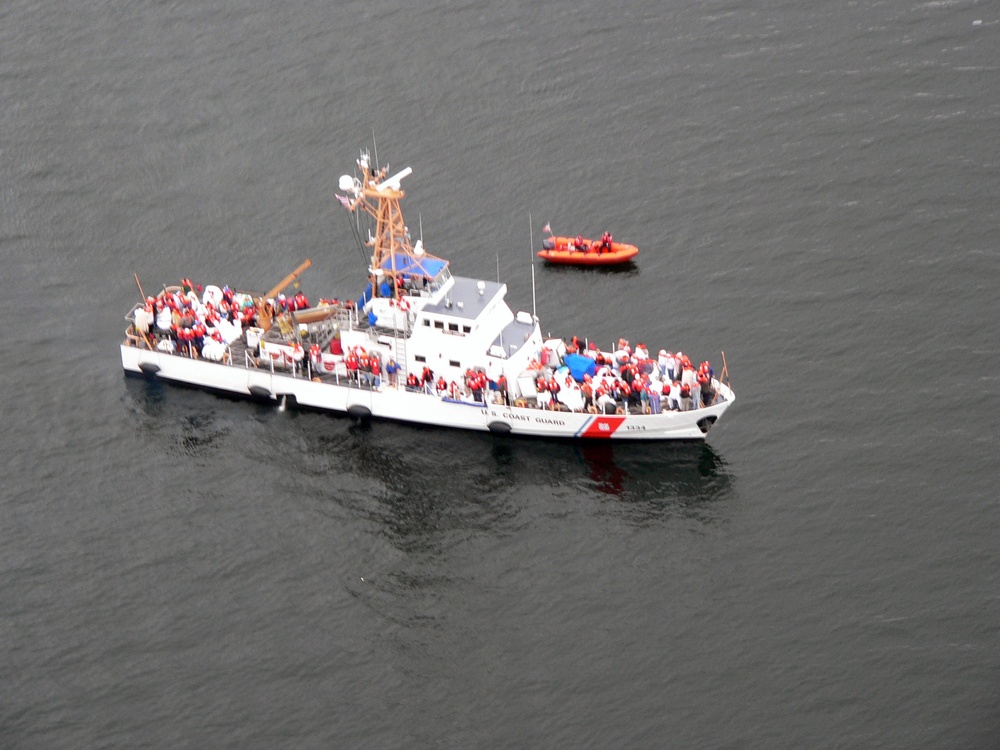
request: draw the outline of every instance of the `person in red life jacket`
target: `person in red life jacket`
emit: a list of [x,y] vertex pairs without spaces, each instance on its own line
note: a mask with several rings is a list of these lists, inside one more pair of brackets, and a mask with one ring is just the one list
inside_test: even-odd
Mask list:
[[631,373],[627,373],[629,376],[627,380],[624,372],[621,381],[621,398],[626,402],[626,406],[634,406],[637,401],[637,392],[633,389],[638,383],[638,379],[631,376]]
[[359,382],[359,371],[360,363],[359,358],[355,350],[351,348],[345,360],[346,367],[348,372],[349,380],[356,383]]
[[644,385],[640,377],[635,377],[630,384],[630,392],[628,398],[629,405],[634,407],[640,405],[644,391]]
[[620,379],[628,385],[631,385],[634,378],[634,371],[629,363],[622,364],[619,370]]
[[421,385],[426,393],[432,393],[434,380],[433,376],[433,372],[429,367],[425,366],[422,371],[421,378]]
[[577,235],[577,237],[573,240],[572,245],[572,249],[579,251],[583,251],[585,248],[585,244],[582,235]]
[[536,404],[540,407],[544,407],[549,401],[548,384],[544,376],[539,375],[536,380]]
[[196,358],[196,351],[193,345],[194,337],[193,330],[189,327],[182,326],[179,332],[184,346],[183,347],[184,353],[193,358]]
[[561,387],[555,377],[552,377],[548,382],[547,387],[550,397],[550,408],[554,410],[560,405],[558,393],[561,391]]
[[600,252],[604,253],[612,251],[612,237],[611,232],[605,231],[602,236],[600,247]]
[[192,342],[194,346],[194,350],[198,356],[202,353],[206,331],[205,325],[201,321],[197,321],[191,330],[192,332]]
[[461,388],[456,381],[452,380],[449,385],[449,397],[455,400],[460,400],[462,393]]
[[685,383],[683,383],[680,388],[680,411],[687,411],[691,409],[691,389],[689,385]]
[[509,396],[508,385],[506,377],[502,372],[496,382],[497,384],[497,389],[501,395],[503,405],[510,406],[510,401]]
[[438,396],[444,396],[448,388],[448,384],[446,380],[440,375],[436,383],[436,391]]
[[473,372],[467,377],[467,386],[475,402],[482,402],[483,398],[483,393],[481,383],[477,373]]
[[407,376],[406,386],[410,390],[416,391],[420,386],[420,382],[414,372],[410,372]]
[[370,363],[372,379],[372,385],[377,388],[381,385],[381,365],[378,357],[373,354],[370,358]]
[[625,402],[630,389],[629,386],[620,379],[615,379],[611,392],[616,401]]
[[308,299],[305,294],[301,290],[294,296],[295,308],[298,311],[305,310],[309,308],[309,303]]

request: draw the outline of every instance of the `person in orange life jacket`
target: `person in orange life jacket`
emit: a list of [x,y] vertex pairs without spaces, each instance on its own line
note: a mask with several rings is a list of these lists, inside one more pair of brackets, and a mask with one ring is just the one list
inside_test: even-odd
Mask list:
[[548,405],[550,399],[550,395],[548,392],[548,385],[547,381],[543,375],[539,375],[536,381],[536,403],[539,408],[543,408]]
[[370,360],[372,379],[372,383],[374,387],[379,387],[381,384],[381,366],[378,357],[371,355]]
[[434,384],[433,372],[429,367],[425,366],[423,369],[421,376],[421,384],[424,390],[429,394],[433,392],[433,382]]
[[710,377],[707,372],[701,371],[698,375],[698,381],[700,385],[702,402],[703,406],[709,406],[715,398],[715,392],[712,386]]
[[547,384],[547,389],[550,395],[551,400],[550,403],[550,408],[555,409],[560,402],[558,394],[560,393],[561,387],[556,378],[552,377]]
[[467,385],[472,395],[473,399],[477,402],[482,402],[483,398],[482,385],[479,378],[478,373],[473,372],[468,376]]
[[645,406],[647,402],[647,395],[646,390],[647,380],[642,376],[638,376],[633,380],[632,387],[632,393],[633,405],[637,403],[643,406]]
[[634,355],[637,360],[645,360],[649,358],[648,350],[642,342],[639,342],[636,347],[634,351]]
[[406,384],[408,389],[417,390],[420,386],[420,382],[414,372],[410,372],[407,376],[407,380]]
[[610,252],[612,249],[612,237],[611,232],[605,231],[602,236],[601,244],[600,247],[602,252]]
[[297,311],[309,309],[309,303],[308,299],[305,294],[301,290],[294,296],[295,308]]
[[355,350],[351,348],[345,360],[346,367],[348,371],[348,375],[350,380],[355,382],[359,382],[359,366],[360,368],[359,358]]
[[435,387],[436,392],[438,396],[443,396],[448,389],[448,385],[447,381],[442,377],[444,376],[439,376],[436,382]]

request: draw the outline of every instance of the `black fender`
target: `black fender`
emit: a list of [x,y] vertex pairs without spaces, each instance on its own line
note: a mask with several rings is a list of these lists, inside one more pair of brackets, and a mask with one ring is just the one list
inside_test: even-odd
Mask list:
[[371,410],[367,407],[359,404],[348,406],[347,411],[348,415],[359,420],[368,420],[372,415]]
[[159,365],[153,362],[141,362],[138,366],[141,371],[145,374],[150,375],[154,375],[158,373],[161,369]]
[[512,429],[511,425],[505,422],[496,420],[489,423],[488,426],[489,431],[495,434],[507,434],[511,433]]
[[703,434],[707,434],[716,421],[717,417],[713,415],[704,418],[698,421],[697,425]]

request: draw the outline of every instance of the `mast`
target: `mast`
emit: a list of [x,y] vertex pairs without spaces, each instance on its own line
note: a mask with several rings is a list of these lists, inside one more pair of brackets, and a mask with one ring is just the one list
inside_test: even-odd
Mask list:
[[[338,200],[352,213],[363,211],[374,219],[375,230],[363,244],[371,249],[369,276],[373,297],[386,296],[380,288],[385,282],[389,282],[389,295],[397,297],[404,292],[403,282],[405,277],[419,276],[433,279],[448,262],[424,252],[422,240],[413,245],[399,204],[406,193],[401,189],[401,180],[412,173],[412,168],[408,167],[387,178],[388,166],[373,170],[368,152],[362,152],[357,164],[361,174],[360,178],[344,174],[339,181],[339,186],[348,196],[337,195]],[[433,265],[426,261],[437,261]]]

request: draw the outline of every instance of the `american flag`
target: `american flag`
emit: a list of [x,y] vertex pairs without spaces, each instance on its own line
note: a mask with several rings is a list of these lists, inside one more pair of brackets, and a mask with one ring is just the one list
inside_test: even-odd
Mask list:
[[543,226],[542,231],[547,233],[552,234],[552,229],[551,231],[550,223],[547,223]]
[[351,201],[346,197],[339,194],[334,195],[342,205],[346,208],[350,208]]

